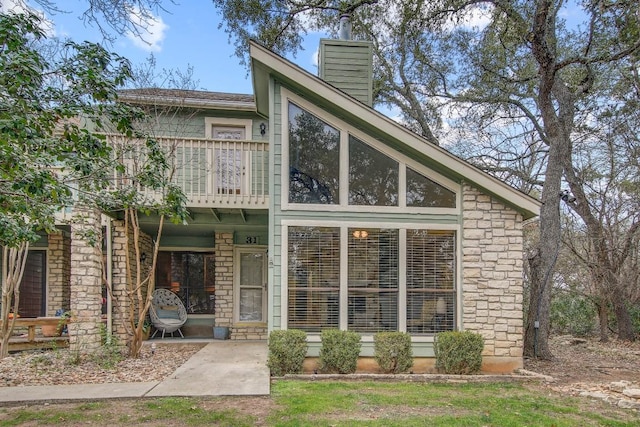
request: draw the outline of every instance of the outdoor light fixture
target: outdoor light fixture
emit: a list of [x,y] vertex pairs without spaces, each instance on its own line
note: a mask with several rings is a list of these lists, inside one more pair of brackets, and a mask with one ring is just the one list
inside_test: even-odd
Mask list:
[[567,190],[563,190],[559,195],[562,201],[569,203],[573,203],[576,201],[576,197],[570,194],[571,193]]
[[368,237],[368,232],[365,230],[354,230],[352,234],[354,238],[359,239],[363,239]]
[[140,256],[140,262],[143,263],[145,262],[147,258],[147,255],[144,251]]
[[259,127],[261,135],[264,136],[266,132],[266,125],[263,121],[262,123],[260,123]]

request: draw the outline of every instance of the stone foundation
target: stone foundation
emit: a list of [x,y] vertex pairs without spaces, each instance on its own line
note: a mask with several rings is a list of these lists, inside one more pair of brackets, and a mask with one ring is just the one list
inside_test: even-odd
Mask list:
[[[509,358],[483,357],[481,372],[483,374],[512,374],[518,369],[522,369],[522,358]],[[415,374],[437,374],[435,366],[436,358],[419,357],[421,358],[414,358],[414,364],[410,371]],[[360,357],[358,360],[356,373],[381,373],[378,365],[373,357]],[[319,371],[319,358],[315,357],[307,357],[303,364],[303,372],[309,374]]]

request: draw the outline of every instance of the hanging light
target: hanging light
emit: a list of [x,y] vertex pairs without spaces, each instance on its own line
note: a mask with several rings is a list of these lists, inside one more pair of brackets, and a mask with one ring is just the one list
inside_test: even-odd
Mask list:
[[365,230],[354,230],[352,233],[353,237],[357,239],[363,239],[368,237],[368,232]]

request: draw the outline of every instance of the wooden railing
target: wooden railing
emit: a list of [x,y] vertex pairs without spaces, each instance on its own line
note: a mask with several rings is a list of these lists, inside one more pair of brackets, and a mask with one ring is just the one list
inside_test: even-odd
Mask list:
[[[188,207],[231,208],[267,208],[269,179],[268,160],[268,143],[260,141],[218,140],[192,138],[159,138],[175,169],[173,180],[182,188],[188,198]],[[124,138],[120,136],[108,136],[113,143],[121,143]]]
[[[14,333],[26,328],[27,334],[12,336],[9,341],[9,351],[16,351],[40,348],[63,347],[68,347],[68,336],[62,336],[58,333],[46,334],[40,329],[47,327],[59,332],[63,327],[69,323],[68,319],[61,317],[40,317],[36,318],[19,318],[15,319],[14,328]],[[39,335],[37,329],[41,330]],[[0,326],[3,324],[0,319]]]

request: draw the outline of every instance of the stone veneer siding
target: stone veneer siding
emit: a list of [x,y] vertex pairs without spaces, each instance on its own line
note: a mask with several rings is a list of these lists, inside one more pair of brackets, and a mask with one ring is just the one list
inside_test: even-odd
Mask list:
[[215,285],[216,289],[215,293],[216,297],[215,304],[215,326],[227,327],[231,328],[233,323],[233,274],[234,244],[233,233],[227,232],[215,232]]
[[102,268],[101,263],[102,253],[99,246],[91,245],[87,238],[87,233],[101,233],[101,216],[96,209],[77,207],[75,212],[82,219],[71,224],[71,251],[70,290],[70,309],[74,320],[69,325],[69,337],[71,350],[89,353],[101,346],[101,337],[100,333]]
[[465,184],[463,191],[463,237],[462,242],[463,296],[462,309],[463,329],[480,333],[484,337],[485,345],[483,356],[486,364],[500,366],[495,370],[505,370],[521,368],[523,351],[523,237],[522,216],[499,201]]
[[215,284],[216,288],[215,317],[215,326],[230,327],[230,339],[240,340],[267,339],[267,330],[266,325],[246,324],[234,324],[234,236],[232,232],[217,232],[215,235]]
[[68,233],[61,232],[48,235],[48,266],[49,270],[48,275],[47,302],[46,316],[54,316],[58,309],[70,310],[70,292],[71,248],[71,240]]
[[[127,236],[125,229],[124,221],[112,221],[112,271],[113,305],[113,334],[117,337],[120,342],[124,344],[129,342],[130,336],[128,329],[129,309],[131,305],[131,301],[127,294],[127,290],[129,289],[126,265],[127,255],[132,269],[131,277],[135,282],[136,272],[136,255],[132,229],[130,229],[129,238],[129,250],[128,254],[125,251]],[[142,266],[142,280],[147,276],[152,263],[153,243],[151,237],[140,231],[140,254],[146,253],[146,259]],[[146,296],[145,292],[142,296]]]

